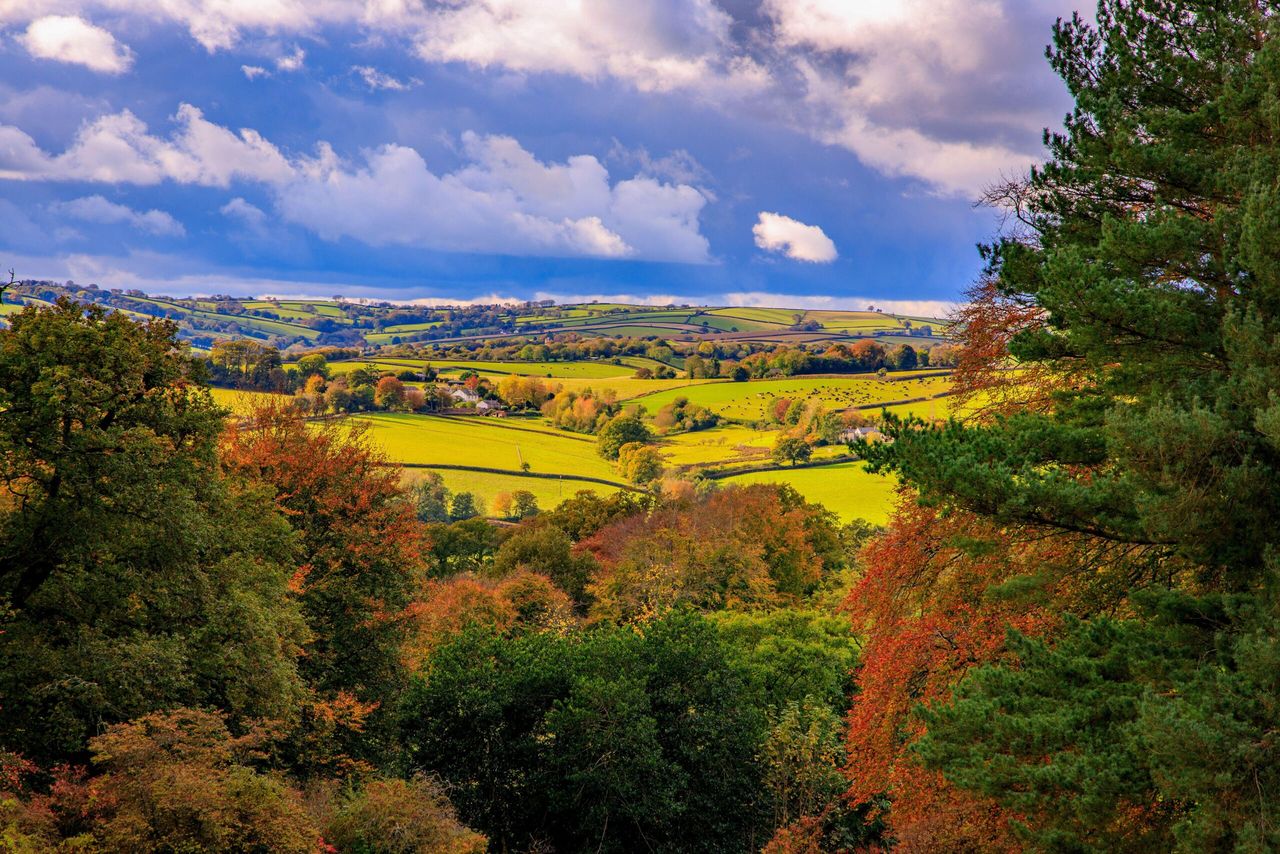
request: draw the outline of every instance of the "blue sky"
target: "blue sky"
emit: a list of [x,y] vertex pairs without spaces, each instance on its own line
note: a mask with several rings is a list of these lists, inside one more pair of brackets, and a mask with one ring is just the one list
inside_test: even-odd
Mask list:
[[26,277],[64,279],[175,294],[302,294],[431,301],[614,297],[740,304],[935,309],[957,299],[979,270],[974,244],[992,235],[997,216],[972,204],[982,188],[1041,159],[1041,129],[1058,124],[1070,101],[1042,57],[1053,21],[1075,5],[1054,0],[101,0],[0,0],[0,263]]

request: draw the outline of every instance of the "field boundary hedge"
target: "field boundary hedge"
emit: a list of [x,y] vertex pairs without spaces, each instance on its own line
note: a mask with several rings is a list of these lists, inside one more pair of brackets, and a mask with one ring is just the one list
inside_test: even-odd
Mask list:
[[633,485],[587,475],[571,475],[560,473],[538,472],[453,464],[417,463],[387,463],[404,468],[461,471],[467,471],[553,480],[570,480],[602,484],[633,492],[642,493],[646,491]]

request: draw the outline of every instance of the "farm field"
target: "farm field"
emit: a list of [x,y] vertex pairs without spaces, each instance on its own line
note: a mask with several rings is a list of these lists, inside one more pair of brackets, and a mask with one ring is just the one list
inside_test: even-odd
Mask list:
[[275,394],[267,392],[219,388],[215,387],[210,389],[213,398],[216,403],[230,410],[233,414],[242,415],[250,411],[257,403],[292,400],[292,396]]
[[430,364],[438,373],[455,375],[470,370],[480,374],[496,377],[514,375],[562,378],[594,378],[631,377],[639,364],[657,365],[651,360],[634,360],[637,364],[616,365],[606,361],[542,362],[388,358],[384,359],[363,359],[328,363],[332,373],[348,373],[364,366],[384,371],[422,370],[424,364]]
[[797,377],[734,383],[721,381],[696,387],[659,392],[638,400],[651,414],[682,396],[697,404],[707,407],[731,419],[749,421],[765,417],[767,407],[779,397],[822,400],[830,409],[874,405],[879,403],[933,395],[946,391],[951,383],[947,377],[920,377],[897,381],[881,381],[870,375],[844,377]]
[[582,391],[588,389],[601,394],[606,390],[612,390],[620,402],[644,404],[651,395],[721,382],[714,379],[638,379],[630,375],[625,376],[599,379],[587,378],[565,378],[556,380],[556,384],[560,385],[564,391]]
[[421,480],[427,471],[435,471],[453,493],[470,492],[476,497],[478,505],[486,515],[492,512],[492,502],[499,493],[526,490],[534,494],[541,510],[552,509],[565,499],[572,498],[577,492],[588,491],[606,495],[619,491],[618,487],[567,477],[552,479],[482,472],[412,468],[404,470],[404,484],[411,484]]
[[754,456],[766,459],[778,434],[774,431],[757,431],[741,425],[728,425],[705,430],[677,434],[661,439],[658,448],[669,465],[690,465],[702,463],[719,463],[728,460]]
[[611,464],[596,454],[594,445],[565,435],[517,430],[491,425],[478,419],[465,419],[397,413],[378,413],[352,416],[350,421],[369,425],[369,439],[383,450],[391,461],[418,464],[475,466],[519,471],[523,462],[528,462],[533,472],[591,476],[613,481],[621,481]]
[[719,480],[721,484],[789,483],[809,501],[821,504],[834,512],[844,521],[863,519],[874,524],[885,524],[895,496],[896,483],[890,478],[865,472],[861,462],[849,462],[817,467],[749,473]]

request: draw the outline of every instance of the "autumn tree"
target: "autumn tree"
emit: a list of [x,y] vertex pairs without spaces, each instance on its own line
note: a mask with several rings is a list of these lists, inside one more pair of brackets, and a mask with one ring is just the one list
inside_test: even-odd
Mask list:
[[[305,557],[292,579],[312,634],[302,671],[322,701],[348,690],[361,700],[387,704],[394,700],[403,679],[398,649],[403,635],[402,614],[421,569],[422,528],[400,485],[398,470],[386,466],[359,429],[343,424],[308,425],[280,408],[264,407],[252,415],[250,428],[228,431],[223,440],[223,458],[230,469],[268,484],[297,534]],[[376,739],[368,733],[361,748],[376,756]]]

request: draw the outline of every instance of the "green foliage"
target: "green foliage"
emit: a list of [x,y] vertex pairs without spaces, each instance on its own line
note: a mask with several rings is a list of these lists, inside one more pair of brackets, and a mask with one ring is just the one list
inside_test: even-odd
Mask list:
[[762,832],[764,817],[758,803],[760,771],[754,756],[765,722],[744,698],[742,684],[713,628],[695,615],[675,613],[648,625],[643,633],[605,626],[575,638],[536,633],[506,639],[472,629],[431,657],[428,677],[418,680],[405,702],[403,724],[410,767],[439,776],[451,791],[463,820],[488,834],[495,845],[525,847],[538,839],[558,850],[639,851],[645,850],[740,851]]
[[710,616],[726,646],[730,658],[742,672],[756,707],[778,710],[789,703],[808,701],[819,702],[833,709],[841,709],[852,687],[853,672],[857,662],[857,644],[846,619],[812,610],[778,609],[770,611],[719,612]]
[[450,521],[463,521],[475,518],[481,514],[472,492],[459,492],[453,496],[450,506]]
[[930,503],[973,512],[999,526],[1025,526],[1069,544],[1046,572],[1080,597],[1084,623],[1069,622],[1057,640],[1009,639],[1014,662],[981,668],[962,684],[953,704],[929,709],[921,756],[955,783],[997,799],[1025,818],[1025,834],[1038,847],[1057,850],[1272,850],[1280,844],[1273,806],[1280,798],[1273,734],[1277,722],[1275,552],[1280,543],[1280,463],[1274,390],[1280,387],[1280,259],[1278,235],[1280,40],[1272,8],[1243,0],[1105,0],[1093,26],[1078,16],[1057,26],[1050,59],[1077,102],[1063,133],[1048,137],[1052,160],[996,199],[1013,204],[1024,230],[985,248],[990,288],[979,292],[989,310],[1029,305],[1041,313],[1016,331],[1008,350],[1052,390],[1051,405],[986,423],[923,430],[918,422],[892,426],[895,442],[866,450],[878,467],[896,471]]
[[450,515],[451,494],[440,474],[429,470],[409,491],[409,496],[414,506],[416,515],[419,521],[431,523],[449,522]]
[[214,460],[221,413],[197,386],[167,324],[139,325],[123,317],[63,304],[11,316],[12,329],[0,332],[0,458],[6,494],[0,504],[0,569],[11,604],[0,628],[0,744],[41,760],[82,756],[87,738],[103,727],[160,709],[183,705],[216,705],[236,717],[289,715],[302,695],[296,661],[308,634],[286,584],[299,555],[288,524],[275,508],[270,493],[222,474]]
[[802,438],[788,435],[780,435],[772,451],[772,458],[779,464],[788,463],[792,465],[809,460],[812,455],[812,447]]
[[617,460],[622,446],[632,443],[646,443],[652,440],[652,436],[647,426],[635,414],[623,414],[614,418],[603,426],[598,433],[598,452],[604,459]]
[[585,607],[589,601],[585,587],[597,563],[588,553],[574,553],[572,540],[562,530],[542,519],[532,524],[526,524],[516,529],[502,544],[494,558],[493,570],[502,577],[522,568],[547,576],[579,605]]

